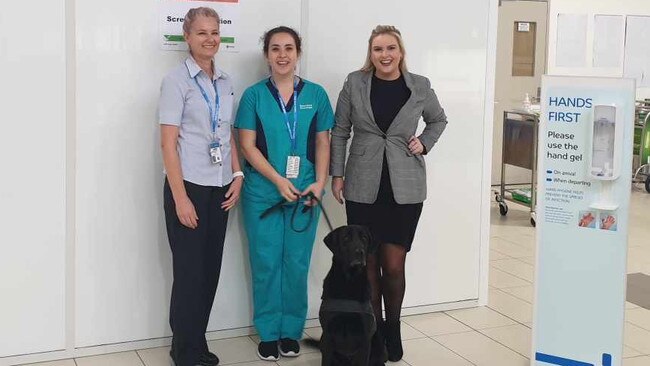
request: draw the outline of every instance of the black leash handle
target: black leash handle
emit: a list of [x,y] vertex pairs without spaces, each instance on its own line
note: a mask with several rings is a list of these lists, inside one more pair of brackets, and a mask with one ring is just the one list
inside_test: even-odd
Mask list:
[[[299,206],[300,200],[295,202],[291,218],[291,228],[296,232],[301,233],[307,230],[311,224],[313,220],[314,215],[313,206],[309,206],[305,205],[301,211],[305,214],[308,210],[312,210],[310,214],[310,218],[307,224],[304,228],[300,229],[296,229],[295,224],[295,219],[297,210]],[[329,218],[327,214],[322,205],[322,203],[311,191],[306,197],[311,200],[315,200],[320,208],[325,218],[330,231],[333,231],[333,227]],[[260,219],[263,219],[267,216],[272,212],[280,208],[287,203],[284,199],[264,211],[260,216]]]
[[307,195],[312,199],[315,200],[320,208],[323,215],[324,216],[330,232],[334,230],[331,222],[325,210],[321,201],[311,192]]

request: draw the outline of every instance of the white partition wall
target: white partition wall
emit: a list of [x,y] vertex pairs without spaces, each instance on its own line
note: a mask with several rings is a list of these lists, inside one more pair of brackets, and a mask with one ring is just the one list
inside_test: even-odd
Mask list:
[[0,147],[0,159],[2,170],[0,186],[0,358],[20,354],[60,350],[65,348],[65,234],[66,100],[65,17],[63,0],[37,0],[30,2],[14,2],[0,11],[0,108],[3,137]]
[[[0,146],[4,171],[0,186],[0,244],[3,250],[0,261],[0,365],[25,363],[165,345],[169,344],[168,310],[172,276],[170,252],[165,231],[162,204],[163,179],[156,111],[160,84],[164,75],[187,56],[181,51],[162,51],[158,34],[159,1],[37,0],[40,8],[34,15],[43,28],[25,28],[22,21],[34,4],[8,3],[0,14],[0,107],[9,136]],[[294,27],[301,31],[305,45],[299,74],[326,87],[333,105],[346,75],[363,64],[369,32],[377,23],[396,24],[404,33],[410,70],[429,77],[448,115],[450,123],[439,144],[427,157],[429,192],[412,252],[408,258],[406,312],[414,313],[474,306],[487,301],[487,245],[489,225],[489,199],[497,0],[472,0],[444,6],[423,0],[401,3],[385,0],[332,1],[309,0],[239,0],[238,52],[219,52],[216,63],[233,77],[237,101],[245,87],[266,76],[267,68],[262,55],[260,38],[265,30],[281,24]],[[221,277],[209,328],[209,339],[251,333],[252,304],[248,251],[238,209],[231,212]],[[322,281],[330,265],[331,254],[321,243],[328,230],[321,220],[309,280],[310,325],[316,324]],[[324,204],[336,226],[345,223],[344,209],[327,194]]]
[[[77,227],[76,250],[76,346],[81,347],[171,336],[168,324],[168,305],[171,288],[171,261],[162,212],[162,187],[163,179],[156,111],[160,82],[165,74],[187,56],[185,52],[161,50],[158,32],[158,0],[136,1],[119,0],[108,2],[89,1],[77,3],[77,200],[76,215]],[[239,53],[226,53],[223,48],[217,57],[217,65],[233,76],[237,99],[244,88],[266,75],[259,39],[265,30],[280,24],[300,27],[300,0],[276,0],[271,1],[242,1],[238,43]],[[216,315],[211,318],[209,330],[236,328],[251,325],[250,277],[238,210],[231,212],[221,279],[215,303]]]
[[481,227],[487,221],[481,216],[482,188],[486,183],[482,177],[484,160],[485,116],[486,79],[488,75],[488,45],[490,2],[482,0],[459,2],[446,2],[444,6],[426,2],[398,2],[387,0],[359,1],[331,0],[327,1],[309,1],[308,20],[304,35],[308,40],[305,66],[308,77],[323,84],[334,103],[348,73],[359,69],[365,61],[368,38],[372,29],[379,24],[394,24],[402,33],[407,53],[406,58],[409,70],[429,78],[448,116],[449,124],[438,144],[426,158],[427,165],[428,193],[412,251],[407,258],[407,291],[404,306],[409,307],[447,303],[479,298],[479,263]]

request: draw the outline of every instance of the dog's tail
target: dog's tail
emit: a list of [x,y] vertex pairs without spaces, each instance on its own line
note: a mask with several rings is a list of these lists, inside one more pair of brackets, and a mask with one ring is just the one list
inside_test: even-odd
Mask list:
[[302,341],[307,345],[315,348],[320,349],[320,340],[316,340],[312,338],[307,338]]

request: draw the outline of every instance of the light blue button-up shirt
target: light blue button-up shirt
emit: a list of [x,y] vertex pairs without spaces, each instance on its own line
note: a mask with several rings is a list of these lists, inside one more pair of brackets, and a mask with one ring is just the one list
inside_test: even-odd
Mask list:
[[[215,67],[215,71],[212,81],[208,76],[198,65],[193,58],[189,57],[185,62],[175,68],[163,79],[159,104],[159,124],[179,126],[179,135],[177,149],[180,159],[183,179],[192,183],[204,186],[223,186],[229,184],[232,180],[231,143],[230,144],[234,96],[232,83],[228,75]],[[223,161],[221,165],[212,164],[210,154],[210,145],[213,140],[210,113],[209,108],[196,82],[198,82],[207,94],[213,109],[216,108],[215,84],[219,95],[219,121],[216,135],[219,140]]]

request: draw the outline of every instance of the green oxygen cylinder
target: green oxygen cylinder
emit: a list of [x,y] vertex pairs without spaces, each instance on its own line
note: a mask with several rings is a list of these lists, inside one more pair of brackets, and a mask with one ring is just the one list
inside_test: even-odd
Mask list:
[[650,164],[650,114],[646,109],[637,110],[637,123],[635,124],[634,135],[633,154],[638,156],[640,165]]

